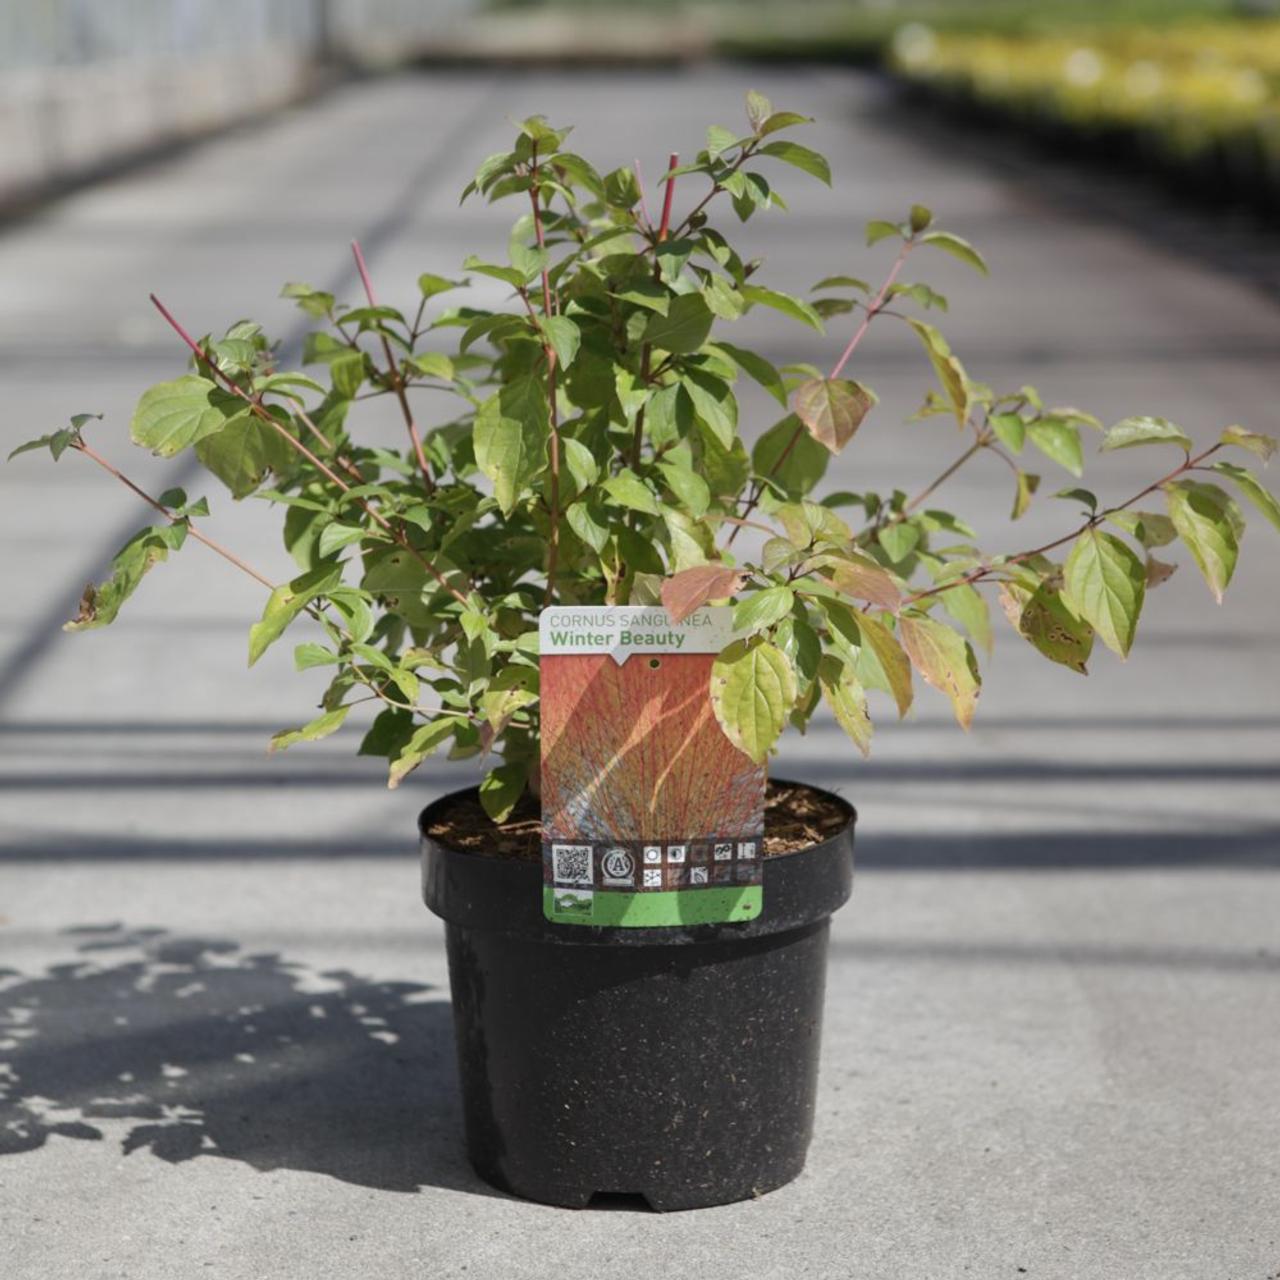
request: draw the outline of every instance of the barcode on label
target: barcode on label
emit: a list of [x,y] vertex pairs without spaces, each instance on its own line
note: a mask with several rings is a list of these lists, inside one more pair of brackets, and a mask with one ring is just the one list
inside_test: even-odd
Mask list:
[[579,885],[589,886],[593,883],[592,860],[592,845],[552,844],[553,879],[556,884]]

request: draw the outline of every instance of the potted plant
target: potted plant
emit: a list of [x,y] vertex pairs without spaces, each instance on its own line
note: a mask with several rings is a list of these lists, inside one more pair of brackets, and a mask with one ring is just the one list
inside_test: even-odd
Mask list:
[[[974,380],[927,316],[947,301],[906,272],[942,251],[983,272],[980,254],[916,205],[903,222],[871,222],[867,239],[893,249],[881,284],[835,274],[817,283],[813,303],[766,285],[711,220],[726,205],[742,221],[783,203],[772,176],[787,165],[829,183],[827,161],[790,136],[806,119],[749,94],[743,129],[710,128],[705,149],[646,192],[638,166],[599,172],[541,117],[522,122],[510,150],[486,159],[462,196],[515,201],[519,212],[502,259],[468,257],[463,269],[509,288],[513,304],[496,311],[444,300],[461,282],[423,274],[411,314],[380,303],[356,245],[365,300],[353,308],[303,283],[283,290],[316,322],[302,350],[305,373],[278,367],[276,347],[255,322],[197,338],[152,298],[191,354],[190,371],[143,392],[129,429],[133,442],[166,458],[189,450],[236,498],[274,503],[299,572],[279,584],[204,533],[205,500],[174,489],[152,497],[100,453],[88,415],[19,449],[82,454],[134,491],[158,515],[117,554],[109,579],[86,590],[70,631],[108,625],[150,569],[194,539],[263,584],[265,608],[248,633],[250,664],[289,632],[298,669],[333,673],[314,718],[273,738],[273,750],[321,738],[372,709],[359,751],[387,758],[393,788],[434,752],[487,762],[482,783],[434,802],[421,817],[426,902],[446,919],[469,1145],[483,1176],[528,1197],[581,1205],[595,1192],[638,1192],[663,1209],[724,1202],[778,1187],[801,1169],[811,1127],[828,918],[850,893],[853,813],[843,801],[803,785],[774,783],[766,835],[763,909],[756,919],[627,929],[558,924],[543,916],[538,827],[539,616],[547,606],[652,605],[678,621],[709,602],[733,601],[733,639],[713,662],[708,692],[722,735],[760,766],[787,724],[801,729],[824,703],[862,754],[870,748],[869,695],[909,712],[915,675],[944,694],[967,729],[981,689],[976,651],[991,649],[991,587],[1013,632],[1049,659],[1084,674],[1096,641],[1126,657],[1146,595],[1174,570],[1154,553],[1180,540],[1219,599],[1234,571],[1244,523],[1233,490],[1280,528],[1280,506],[1246,463],[1268,459],[1275,441],[1235,425],[1204,449],[1164,418],[1134,417],[1105,430],[1087,411],[1045,405],[1033,387],[995,388]],[[877,401],[853,365],[870,325],[897,322],[921,348],[935,380],[910,431],[953,446],[934,480],[916,493],[817,492],[831,458],[849,446]],[[1079,476],[1089,432],[1103,449],[1154,448],[1153,481],[1111,506],[1074,484],[1055,495],[1076,506],[1060,536],[1015,554],[986,554],[964,520],[936,504],[958,469],[988,458],[1009,469],[1013,521],[1023,516],[1041,483],[1024,459]],[[826,320],[848,325],[848,338],[831,370],[774,364],[720,335],[756,307],[821,333]],[[404,423],[401,448],[368,443],[356,411],[372,398],[392,401]],[[778,402],[778,421],[762,432],[742,432],[735,383],[744,374]],[[424,390],[455,416],[423,429]]]

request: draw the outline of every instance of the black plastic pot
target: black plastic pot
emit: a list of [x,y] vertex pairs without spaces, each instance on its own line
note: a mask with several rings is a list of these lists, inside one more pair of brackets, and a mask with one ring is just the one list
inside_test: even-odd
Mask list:
[[763,911],[755,920],[727,924],[633,929],[551,924],[542,913],[542,872],[539,862],[457,851],[426,835],[437,815],[457,799],[447,795],[421,814],[424,900],[445,922],[469,1155],[479,1175],[495,1186],[531,1200],[583,1208],[598,1194],[636,1194],[660,1211],[701,1207],[755,1197],[795,1179],[803,1167],[812,1130],[830,914],[848,899],[852,883],[854,810],[840,799],[820,793],[846,810],[848,821],[839,834],[814,847],[764,861]]

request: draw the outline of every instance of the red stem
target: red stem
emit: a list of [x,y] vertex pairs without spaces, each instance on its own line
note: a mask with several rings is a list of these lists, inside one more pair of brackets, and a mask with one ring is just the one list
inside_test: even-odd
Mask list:
[[666,187],[660,225],[658,231],[657,238],[658,242],[665,241],[669,232],[675,188],[675,179],[672,174],[679,164],[679,158],[678,153],[670,153],[667,175],[665,179]]

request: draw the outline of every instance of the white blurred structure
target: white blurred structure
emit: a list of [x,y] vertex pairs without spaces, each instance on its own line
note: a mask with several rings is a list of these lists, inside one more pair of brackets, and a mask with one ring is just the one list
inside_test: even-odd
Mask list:
[[100,170],[136,152],[192,137],[301,97],[334,67],[380,65],[422,55],[451,16],[476,6],[476,0],[0,0],[0,205]]

